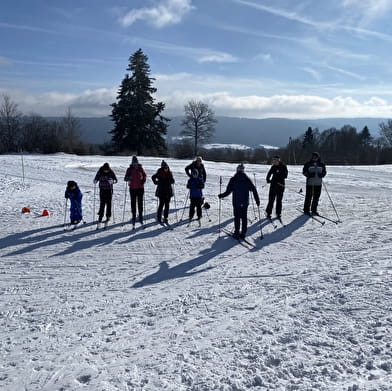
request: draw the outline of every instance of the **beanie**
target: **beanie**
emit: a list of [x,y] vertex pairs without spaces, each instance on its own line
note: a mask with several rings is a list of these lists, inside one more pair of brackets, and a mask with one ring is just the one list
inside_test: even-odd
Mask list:
[[110,168],[109,163],[104,163],[102,167],[102,170],[110,170]]
[[132,159],[132,164],[138,164],[138,160],[136,156],[133,156]]
[[241,164],[237,166],[237,172],[239,172],[243,173],[245,169],[244,165],[241,163]]
[[162,159],[161,166],[163,168],[168,167],[168,164],[163,160]]
[[69,188],[78,186],[77,185],[77,183],[76,182],[71,180],[72,181],[68,181],[67,186]]

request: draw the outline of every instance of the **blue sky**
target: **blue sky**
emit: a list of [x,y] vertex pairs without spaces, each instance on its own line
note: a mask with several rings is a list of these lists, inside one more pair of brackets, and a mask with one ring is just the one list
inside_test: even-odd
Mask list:
[[117,90],[126,72],[129,57],[140,47],[148,57],[157,90],[156,99],[165,103],[167,116],[182,115],[184,105],[191,99],[206,102],[219,115],[259,118],[277,117],[296,118],[353,117],[392,117],[392,0],[149,0],[69,0],[65,1],[45,0],[2,0],[0,4],[0,94],[8,94],[24,114],[64,115],[69,106],[76,116],[102,116],[110,114],[110,104],[114,102]]

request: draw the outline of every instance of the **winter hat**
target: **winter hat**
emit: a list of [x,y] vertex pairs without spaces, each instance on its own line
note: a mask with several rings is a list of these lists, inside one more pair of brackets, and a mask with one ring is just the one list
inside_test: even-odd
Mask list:
[[275,155],[271,158],[274,160],[280,160],[280,156],[279,155]]
[[168,167],[168,165],[163,159],[161,163],[161,168],[163,168]]
[[243,173],[245,169],[244,165],[241,163],[241,164],[237,166],[237,173],[239,172]]
[[104,163],[102,167],[102,170],[110,170],[110,168],[109,163]]
[[191,172],[192,175],[194,175],[198,176],[199,174],[198,170],[195,168],[193,168]]
[[77,183],[76,182],[71,180],[72,181],[68,181],[67,186],[69,188],[76,187],[77,185]]
[[138,164],[139,163],[138,160],[136,156],[133,156],[132,159],[132,164]]
[[202,163],[202,157],[200,156],[196,156],[195,161],[196,162]]

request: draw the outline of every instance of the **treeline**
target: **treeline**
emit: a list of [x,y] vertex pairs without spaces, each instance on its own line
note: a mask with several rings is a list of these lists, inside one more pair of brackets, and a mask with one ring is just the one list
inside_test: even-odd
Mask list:
[[345,125],[340,129],[332,128],[322,131],[309,127],[303,135],[295,139],[291,139],[284,149],[282,148],[277,151],[288,164],[301,164],[309,158],[311,152],[316,151],[320,153],[323,159],[329,164],[342,165],[346,164],[361,165],[386,164],[392,163],[392,121],[388,119],[387,123],[380,123],[380,136],[375,138],[370,134],[369,130],[366,126],[360,131],[350,125]]
[[9,96],[3,96],[3,100],[0,105],[0,153],[12,153],[21,151],[46,154],[60,152],[79,154],[90,154],[103,152],[100,147],[84,143],[81,139],[80,123],[72,114],[70,108],[61,120],[48,120],[37,114],[32,114],[28,116],[22,114],[18,109],[16,104],[10,100]]

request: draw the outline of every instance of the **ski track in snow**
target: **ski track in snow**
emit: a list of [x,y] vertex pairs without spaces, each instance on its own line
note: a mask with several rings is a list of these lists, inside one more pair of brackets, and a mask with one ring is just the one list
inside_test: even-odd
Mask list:
[[[148,175],[145,198],[146,228],[131,229],[129,196],[122,178],[131,159],[124,157],[80,156],[58,154],[49,156],[31,155],[24,156],[25,176],[23,181],[20,155],[0,155],[3,170],[0,185],[2,231],[0,237],[0,390],[174,390],[178,391],[301,390],[390,391],[392,382],[392,275],[391,166],[359,167],[327,167],[326,185],[343,223],[337,224],[327,221],[324,226],[299,214],[304,198],[296,192],[305,185],[300,166],[290,166],[284,201],[283,221],[287,226],[262,224],[264,239],[260,240],[258,214],[251,202],[249,209],[249,236],[256,246],[248,250],[219,230],[219,175],[223,177],[222,191],[237,167],[232,164],[205,162],[208,175],[205,196],[212,208],[204,213],[202,229],[174,221],[181,217],[187,192],[184,168],[188,161],[166,159],[174,173],[177,214],[172,199],[170,219],[175,230],[168,230],[154,222],[156,205],[155,188],[150,178],[160,165],[161,158],[139,158]],[[106,160],[110,163],[119,180],[114,193],[114,221],[104,230],[95,231],[92,209],[99,210],[98,190],[95,197],[92,181],[97,170]],[[63,231],[66,181],[76,180],[84,194],[83,211],[87,224],[72,231]],[[262,214],[267,201],[268,188],[264,179],[270,166],[246,165],[246,171],[253,181],[256,174]],[[221,202],[221,226],[232,230],[231,200],[229,196]],[[320,213],[335,220],[336,216],[324,188],[320,204]],[[45,207],[53,214],[49,217],[39,216]],[[20,213],[25,205],[33,211],[29,214]],[[126,194],[125,225],[122,219]]]

